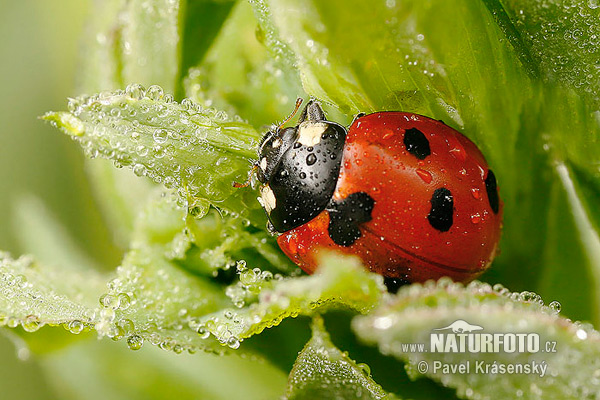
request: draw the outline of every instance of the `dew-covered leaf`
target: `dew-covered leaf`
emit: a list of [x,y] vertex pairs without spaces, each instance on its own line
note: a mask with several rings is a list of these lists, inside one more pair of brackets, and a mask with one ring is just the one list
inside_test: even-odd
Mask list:
[[177,205],[174,197],[158,189],[138,215],[131,247],[113,279],[108,282],[107,289],[100,297],[101,308],[96,325],[97,331],[116,340],[124,338],[131,349],[138,349],[145,343],[150,343],[175,352],[202,350],[223,353],[226,349],[211,339],[206,339],[197,334],[200,318],[231,305],[222,288],[209,273],[200,274],[187,268],[182,268],[188,251],[193,242],[193,234],[189,227],[202,220],[190,220],[185,209]]
[[[599,392],[600,380],[594,379],[600,366],[600,334],[589,326],[575,323],[558,315],[560,305],[555,302],[545,306],[539,296],[532,292],[512,293],[501,286],[492,288],[487,284],[474,282],[465,287],[442,278],[438,283],[415,284],[400,290],[398,294],[367,316],[357,316],[353,322],[356,333],[366,342],[378,345],[381,352],[408,362],[407,371],[414,378],[425,375],[457,390],[459,396],[469,398],[501,398],[578,399]],[[486,347],[477,335],[492,336],[503,333],[512,334],[512,340],[500,338],[496,349],[496,339],[490,339],[491,347]],[[453,373],[443,369],[443,365],[454,365],[469,364],[469,370]],[[471,343],[481,343],[479,349]],[[423,349],[411,345],[423,344]]]
[[114,340],[125,339],[129,347],[136,350],[147,342],[175,352],[202,350],[210,350],[223,353],[223,349],[211,340],[204,340],[197,333],[198,319],[202,316],[224,307],[230,303],[219,286],[204,279],[194,276],[178,267],[175,263],[165,257],[160,249],[147,249],[130,250],[123,263],[117,270],[116,277],[108,283],[108,289],[100,298],[101,308],[96,326],[99,334],[109,336]]
[[264,31],[258,27],[250,6],[246,1],[237,3],[221,31],[203,60],[190,70],[184,82],[187,96],[202,104],[208,105],[231,111],[250,121],[256,127],[267,125],[280,121],[292,111],[296,98],[306,96],[301,87],[297,69],[289,67],[283,60],[272,56],[264,44]]
[[94,308],[98,305],[97,300],[102,290],[103,282],[102,277],[92,271],[78,272],[72,269],[62,269],[58,267],[42,266],[29,256],[23,256],[17,259],[11,258],[8,254],[3,253],[0,260],[0,313],[1,324],[13,328],[19,325],[23,326],[24,330],[30,332],[35,331],[45,325],[67,325],[74,321],[78,321],[81,326],[94,324]]
[[[562,220],[556,215],[551,215],[549,220],[555,224],[550,230],[550,234],[558,236],[553,243],[565,243],[563,249],[554,249],[548,245],[546,249],[545,268],[542,282],[548,285],[548,291],[561,301],[569,299],[569,316],[575,318],[579,317],[588,318],[597,325],[600,321],[600,239],[599,232],[596,228],[600,222],[598,214],[593,211],[598,200],[593,194],[594,185],[600,184],[600,178],[589,181],[584,180],[565,164],[557,161],[555,168],[559,181],[554,190],[555,199],[552,204],[553,208],[567,207],[572,213]],[[566,265],[572,267],[567,269]]]
[[[211,334],[221,343],[237,348],[242,340],[279,324],[285,318],[301,315],[312,315],[317,309],[321,311],[334,307],[350,309],[363,313],[368,312],[378,303],[385,289],[379,276],[367,272],[355,258],[329,255],[324,257],[317,273],[312,276],[290,278],[274,277],[272,273],[255,268],[250,270],[244,265],[238,265],[238,270],[240,282],[228,288],[227,294],[239,309],[229,308],[202,319],[200,330],[207,336]],[[251,304],[244,307],[247,302]]]
[[[53,257],[54,261],[65,260],[67,266],[39,265],[30,256],[14,260],[6,255],[2,262],[0,313],[2,324],[11,327],[22,325],[26,331],[36,330],[45,325],[62,325],[74,334],[95,329],[100,336],[107,336],[115,340],[124,339],[130,348],[139,349],[146,342],[177,352],[201,350],[222,353],[228,350],[212,338],[207,338],[197,333],[201,317],[232,306],[232,302],[225,294],[224,287],[213,278],[218,268],[225,268],[215,260],[208,271],[200,272],[184,266],[192,258],[187,252],[194,242],[194,229],[201,230],[200,221],[206,229],[211,227],[211,221],[190,219],[185,209],[177,205],[174,197],[157,190],[156,196],[140,211],[132,244],[121,265],[111,277],[104,276],[67,258]],[[238,235],[240,249],[253,244],[245,235]],[[219,219],[213,218],[212,223],[220,224]],[[267,257],[261,259],[268,264]]]
[[[540,85],[538,92],[524,107],[513,165],[501,165],[505,174],[500,190],[504,195],[507,184],[509,197],[505,197],[506,213],[504,238],[497,268],[493,268],[487,279],[513,285],[520,289],[533,289],[548,297],[555,298],[563,303],[565,314],[572,318],[597,321],[599,306],[596,289],[600,276],[599,241],[585,239],[598,236],[599,216],[594,210],[597,200],[594,194],[594,188],[600,185],[600,174],[597,168],[600,162],[600,129],[594,115],[581,97],[569,90]],[[572,169],[567,180],[564,171]]]
[[507,35],[524,64],[533,64],[533,68],[546,79],[559,81],[575,89],[594,104],[595,110],[599,107],[600,79],[600,71],[598,67],[598,49],[600,45],[600,3],[596,0],[547,1],[526,0],[485,0],[486,4],[494,14],[500,26],[507,31],[514,32],[514,35]]
[[313,318],[312,337],[300,353],[290,374],[287,388],[284,398],[292,400],[311,399],[393,399],[397,397],[389,395],[370,377],[369,367],[365,364],[358,364],[346,354],[333,345],[320,317]]
[[52,122],[80,143],[88,155],[112,159],[120,166],[130,167],[139,176],[145,175],[168,188],[176,188],[182,202],[192,209],[196,207],[196,202],[206,200],[217,206],[234,211],[248,218],[257,225],[264,226],[265,217],[256,200],[254,192],[250,188],[236,189],[231,185],[235,182],[244,182],[247,178],[259,134],[249,125],[213,109],[204,109],[188,99],[181,104],[175,102],[156,85],[145,90],[138,85],[130,85],[125,93],[120,91],[72,100],[70,104],[71,112],[47,113],[44,118]]
[[228,276],[233,280],[234,269],[229,270],[239,259],[251,265],[266,269],[289,272],[297,268],[279,249],[275,238],[266,232],[249,225],[247,220],[236,215],[219,213],[206,202],[197,202],[192,214],[176,203],[174,196],[158,187],[143,207],[138,207],[138,218],[135,225],[135,232],[132,236],[132,247],[137,248],[148,246],[159,247],[163,256],[177,263],[180,267],[198,275],[211,278],[218,277],[220,282]]

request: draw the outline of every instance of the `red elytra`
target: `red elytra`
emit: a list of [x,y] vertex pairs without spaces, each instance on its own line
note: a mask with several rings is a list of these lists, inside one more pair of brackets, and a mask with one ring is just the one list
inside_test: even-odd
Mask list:
[[[333,199],[339,201],[356,192],[367,193],[374,201],[370,221],[359,224],[360,238],[348,246],[336,245],[328,232],[331,212],[326,209],[307,222],[283,233],[277,239],[279,245],[288,257],[308,273],[313,273],[318,265],[318,255],[324,248],[358,256],[369,269],[386,277],[409,282],[418,282],[448,276],[457,281],[469,282],[488,268],[496,254],[501,232],[503,205],[498,198],[495,179],[479,149],[472,141],[442,122],[411,113],[397,112],[379,112],[357,118],[350,127],[345,141],[342,160]],[[420,133],[428,140],[429,154],[419,153]],[[416,136],[416,144],[406,143],[409,135]]]

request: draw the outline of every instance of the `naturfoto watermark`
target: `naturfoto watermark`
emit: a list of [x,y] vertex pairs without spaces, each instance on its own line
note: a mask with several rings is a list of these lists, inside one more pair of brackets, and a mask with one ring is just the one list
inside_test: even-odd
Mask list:
[[425,374],[431,370],[432,373],[453,374],[485,374],[510,375],[514,374],[527,375],[537,375],[541,377],[545,376],[547,372],[547,365],[545,361],[538,362],[534,361],[526,363],[505,363],[494,361],[492,362],[467,360],[456,363],[450,363],[437,360],[429,362],[423,360],[417,364],[417,368],[420,373]]
[[402,343],[401,348],[403,353],[423,353],[427,352],[436,353],[549,353],[555,353],[557,350],[555,341],[542,341],[538,333],[532,332],[525,332],[513,333],[509,332],[499,333],[491,333],[483,332],[483,327],[471,324],[463,320],[457,320],[450,325],[432,330],[429,337],[429,343]]
[[548,368],[546,361],[532,360],[528,357],[508,362],[504,361],[484,360],[476,359],[478,354],[506,354],[513,355],[521,353],[530,355],[540,353],[557,353],[556,341],[543,341],[539,334],[534,332],[486,332],[484,327],[459,319],[446,326],[433,329],[429,335],[429,343],[401,343],[401,349],[403,353],[461,354],[465,354],[465,360],[457,361],[444,361],[440,360],[426,361],[418,361],[417,370],[421,373],[466,374],[516,374],[545,376]]

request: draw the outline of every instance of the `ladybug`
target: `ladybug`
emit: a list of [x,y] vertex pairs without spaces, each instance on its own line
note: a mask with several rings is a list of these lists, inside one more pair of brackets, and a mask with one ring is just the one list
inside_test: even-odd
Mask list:
[[479,275],[489,267],[496,253],[501,230],[503,204],[499,197],[496,178],[477,146],[465,136],[442,122],[417,114],[402,112],[379,112],[357,116],[348,129],[337,123],[327,120],[318,102],[310,101],[303,110],[295,127],[275,127],[265,134],[259,146],[255,168],[260,185],[260,202],[268,216],[270,229],[279,235],[277,241],[284,253],[307,273],[313,273],[318,265],[318,252],[324,248],[358,256],[369,270],[383,275],[388,290],[394,292],[403,284],[448,276],[457,281],[467,282]]

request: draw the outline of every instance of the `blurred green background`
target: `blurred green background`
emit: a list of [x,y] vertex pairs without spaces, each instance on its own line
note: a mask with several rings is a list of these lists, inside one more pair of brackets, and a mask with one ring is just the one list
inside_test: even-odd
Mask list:
[[[42,200],[49,209],[64,225],[83,248],[94,257],[105,262],[116,262],[119,253],[111,244],[111,239],[93,202],[83,169],[83,156],[78,146],[73,146],[68,137],[58,134],[55,129],[36,118],[48,110],[64,108],[66,97],[74,96],[80,35],[89,7],[88,0],[63,0],[59,1],[31,0],[20,2],[2,0],[0,19],[0,52],[2,59],[0,66],[0,120],[2,124],[0,135],[0,230],[0,249],[8,250],[15,255],[22,253],[15,228],[14,209],[23,196],[33,195]],[[6,328],[0,338],[0,392],[3,398],[37,399],[56,398],[42,374],[38,360],[33,355],[25,362],[17,360],[15,347],[5,335],[10,333]]]

